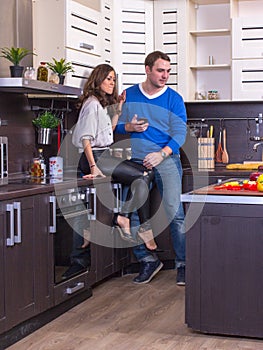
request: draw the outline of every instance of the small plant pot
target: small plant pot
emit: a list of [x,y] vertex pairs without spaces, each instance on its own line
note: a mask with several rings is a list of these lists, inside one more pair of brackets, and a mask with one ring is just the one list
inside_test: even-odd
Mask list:
[[48,128],[39,128],[38,131],[38,144],[50,145],[52,140],[52,129]]
[[62,84],[63,86],[65,79],[65,75],[59,75],[59,84]]
[[23,72],[24,68],[23,66],[11,66],[9,67],[10,69],[10,73],[11,77],[21,77],[23,76]]

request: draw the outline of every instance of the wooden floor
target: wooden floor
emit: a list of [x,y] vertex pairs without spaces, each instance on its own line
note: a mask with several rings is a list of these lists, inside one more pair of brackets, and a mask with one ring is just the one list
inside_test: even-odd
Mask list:
[[213,349],[220,350],[263,350],[263,341],[256,339],[207,335],[194,332],[184,324],[184,287],[178,287],[175,282],[175,273],[172,269],[159,273],[149,285],[137,285],[132,283],[133,274],[112,279],[93,289],[93,296],[27,337],[7,349],[12,350],[121,350],[155,350],[159,349],[170,350],[209,350]]

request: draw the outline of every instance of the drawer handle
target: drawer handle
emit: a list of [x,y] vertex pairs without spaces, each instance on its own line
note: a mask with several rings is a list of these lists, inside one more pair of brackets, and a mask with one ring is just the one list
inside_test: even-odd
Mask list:
[[80,48],[83,48],[89,50],[93,50],[94,48],[94,46],[86,43],[80,43]]
[[14,208],[13,204],[7,204],[6,207],[6,211],[10,213],[10,229],[9,238],[6,239],[6,246],[14,246],[15,241],[14,234]]
[[66,290],[66,294],[70,295],[76,292],[76,291],[80,291],[79,290],[84,288],[84,282],[79,282],[73,287],[68,287]]

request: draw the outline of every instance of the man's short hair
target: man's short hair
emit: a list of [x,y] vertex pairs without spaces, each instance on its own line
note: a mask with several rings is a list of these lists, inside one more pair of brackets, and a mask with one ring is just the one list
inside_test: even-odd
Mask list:
[[144,61],[145,67],[148,66],[149,66],[151,70],[153,66],[157,60],[161,58],[162,59],[170,62],[170,59],[168,55],[160,51],[155,51],[147,55],[146,59],[145,57],[145,63]]

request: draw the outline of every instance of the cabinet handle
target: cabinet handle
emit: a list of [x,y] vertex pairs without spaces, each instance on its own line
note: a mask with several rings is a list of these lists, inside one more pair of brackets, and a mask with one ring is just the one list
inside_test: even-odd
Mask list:
[[49,201],[52,206],[52,224],[54,225],[49,226],[49,233],[56,233],[56,197],[54,196],[50,196],[49,199]]
[[73,287],[68,287],[66,290],[66,294],[70,294],[69,295],[74,293],[79,290],[84,288],[85,284],[84,286],[84,282],[79,282]]
[[[91,220],[96,220],[96,188],[88,188],[87,191],[89,197],[92,196],[93,198],[93,203],[92,208],[88,208],[90,209],[88,216],[88,219]],[[90,204],[90,200],[88,203]]]
[[119,213],[121,209],[121,200],[122,188],[120,183],[114,183],[113,186],[114,191],[116,191],[116,194],[114,199],[115,199],[116,206],[114,206],[113,211],[115,213]]
[[60,215],[62,216],[66,219],[68,219],[78,217],[82,215],[88,215],[90,211],[90,209],[84,209],[84,210],[72,213]]
[[6,207],[6,211],[10,213],[10,229],[9,238],[6,239],[6,246],[14,246],[14,208],[13,204],[7,204]]
[[119,191],[119,205],[118,212],[120,212],[122,208],[122,184],[120,183],[118,183]]
[[15,236],[14,234],[14,242],[17,243],[21,243],[22,241],[22,236],[21,219],[21,202],[14,202],[13,205],[15,211],[16,209],[17,215],[17,221],[16,219],[17,227],[17,231]]
[[94,48],[94,46],[86,43],[81,43],[79,44],[80,48],[81,48],[89,50],[93,50]]

